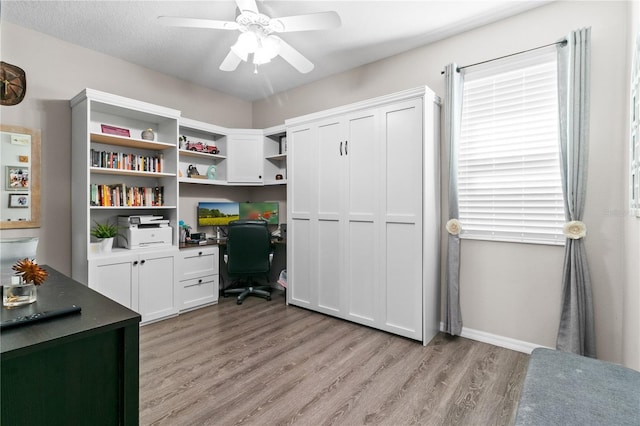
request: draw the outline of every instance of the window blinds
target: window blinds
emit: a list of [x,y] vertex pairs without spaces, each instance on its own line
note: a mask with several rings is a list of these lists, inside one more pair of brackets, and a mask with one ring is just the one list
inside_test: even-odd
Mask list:
[[459,209],[464,238],[551,244],[565,244],[562,226],[565,221],[559,162],[556,55],[549,52],[530,56],[525,60],[508,61],[476,71],[465,71],[458,167]]

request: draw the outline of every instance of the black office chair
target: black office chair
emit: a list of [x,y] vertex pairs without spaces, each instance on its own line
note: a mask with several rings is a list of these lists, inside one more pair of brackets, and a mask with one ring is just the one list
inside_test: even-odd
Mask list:
[[[271,297],[271,287],[269,283],[269,274],[273,256],[270,234],[265,221],[238,220],[230,222],[228,226],[226,253],[224,257],[229,277],[238,279],[228,288],[223,290],[224,298],[231,294],[239,294],[237,298],[237,305],[242,304],[243,300],[250,295],[262,297],[269,301]],[[266,285],[260,285],[254,280],[259,277],[263,277],[266,281]]]

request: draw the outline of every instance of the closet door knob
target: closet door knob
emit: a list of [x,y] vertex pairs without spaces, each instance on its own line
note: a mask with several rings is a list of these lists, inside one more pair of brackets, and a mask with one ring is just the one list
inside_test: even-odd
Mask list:
[[135,267],[138,263],[138,261],[134,261],[133,264]]
[[140,263],[142,266],[146,261],[145,260],[141,260]]

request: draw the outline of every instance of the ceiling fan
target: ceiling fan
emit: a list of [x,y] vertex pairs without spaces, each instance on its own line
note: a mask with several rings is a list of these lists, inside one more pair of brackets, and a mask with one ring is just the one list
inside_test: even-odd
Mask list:
[[239,30],[241,34],[219,67],[222,71],[234,71],[242,61],[248,61],[249,54],[253,54],[252,61],[257,73],[257,66],[270,62],[274,58],[279,55],[288,62],[301,73],[308,73],[314,68],[314,64],[280,37],[274,34],[279,33],[337,28],[341,25],[341,19],[335,11],[331,11],[277,18],[271,18],[259,12],[255,0],[235,0],[238,7],[238,15],[235,21],[224,21],[196,18],[191,18],[164,16],[159,16],[157,20],[166,25],[171,26],[228,30]]

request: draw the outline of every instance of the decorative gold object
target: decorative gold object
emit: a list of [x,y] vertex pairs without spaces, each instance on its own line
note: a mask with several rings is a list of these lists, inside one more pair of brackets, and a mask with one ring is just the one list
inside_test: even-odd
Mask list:
[[31,260],[27,258],[18,261],[12,268],[15,271],[20,275],[25,283],[32,283],[36,285],[40,285],[44,282],[48,275],[48,272]]

